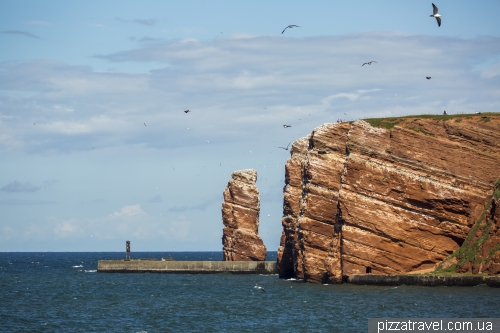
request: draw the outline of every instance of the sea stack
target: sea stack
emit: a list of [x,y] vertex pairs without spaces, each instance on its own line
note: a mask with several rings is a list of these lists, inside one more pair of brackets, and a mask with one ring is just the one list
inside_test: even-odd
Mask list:
[[222,240],[224,261],[264,261],[267,254],[266,248],[258,233],[260,205],[260,194],[255,184],[257,180],[257,172],[252,169],[234,171],[223,193],[224,199],[222,206],[222,218],[224,226]]

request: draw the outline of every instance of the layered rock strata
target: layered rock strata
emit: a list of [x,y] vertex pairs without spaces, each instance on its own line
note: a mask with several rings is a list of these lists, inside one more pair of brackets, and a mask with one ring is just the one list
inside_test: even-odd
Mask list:
[[438,267],[437,271],[480,274],[488,273],[490,275],[496,275],[500,274],[500,180],[496,185],[496,190],[491,200],[487,205],[483,213],[472,229],[462,246],[443,262]]
[[337,124],[325,124],[317,128],[308,136],[294,142],[286,168],[282,225],[283,231],[278,252],[278,268],[280,277],[296,277],[312,282],[339,282],[352,274],[399,274],[433,268],[459,248],[478,219],[492,194],[494,183],[500,175],[500,116],[470,116],[444,119],[400,118],[380,123],[387,128],[373,127],[365,121]]
[[258,233],[260,205],[260,197],[259,192],[255,184],[257,180],[257,172],[251,169],[234,171],[223,193],[224,200],[222,204],[222,218],[224,226],[222,240],[224,261],[261,261],[265,260],[267,253],[266,248]]

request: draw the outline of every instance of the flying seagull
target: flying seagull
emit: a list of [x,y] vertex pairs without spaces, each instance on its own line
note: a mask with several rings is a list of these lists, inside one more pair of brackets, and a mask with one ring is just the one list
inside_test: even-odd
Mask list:
[[438,25],[440,28],[441,22],[441,16],[442,15],[438,14],[438,9],[432,2],[433,10],[433,14],[431,14],[428,16],[436,18]]
[[286,148],[282,147],[277,147],[285,150],[288,150],[290,145],[290,143],[289,143]]
[[375,61],[368,61],[370,62],[362,63],[364,64],[361,66],[367,65],[365,64],[370,65],[373,63],[378,63]]
[[286,128],[291,127],[291,125],[284,124],[283,127]]
[[190,109],[184,111],[185,114],[186,112],[186,114],[192,111],[188,110]]
[[261,291],[265,292],[264,288],[260,286],[259,286],[256,284],[254,288],[257,289],[261,290]]
[[430,80],[432,78],[430,76],[426,76],[426,79]]
[[299,27],[301,26],[295,25],[289,25],[282,31],[282,35],[284,33],[287,28]]

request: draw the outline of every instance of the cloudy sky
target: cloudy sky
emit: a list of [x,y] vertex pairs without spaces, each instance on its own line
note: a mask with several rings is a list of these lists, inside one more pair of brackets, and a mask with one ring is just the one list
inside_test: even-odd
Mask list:
[[[11,1],[0,1],[0,216],[0,251],[123,251],[127,239],[132,241],[132,251],[220,251],[222,247],[221,201],[223,191],[233,170],[252,168],[258,170],[258,187],[261,194],[260,233],[269,251],[277,251],[281,234],[282,196],[284,165],[290,153],[282,148],[324,123],[361,118],[417,114],[468,113],[500,110],[500,1],[435,0],[443,20],[440,28],[432,15],[431,1],[387,1],[174,1]],[[291,23],[299,26],[281,31]],[[376,63],[360,66],[373,59]]]

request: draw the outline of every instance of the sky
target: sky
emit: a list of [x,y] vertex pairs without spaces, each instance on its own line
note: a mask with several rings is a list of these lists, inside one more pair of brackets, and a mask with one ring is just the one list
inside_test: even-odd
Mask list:
[[[437,0],[442,26],[432,16],[432,2],[411,0],[403,1],[209,1],[8,1],[0,1],[0,217],[0,251],[125,251],[125,241],[130,239],[132,251],[221,251],[223,226],[221,214],[222,194],[233,171],[254,168],[258,173],[257,186],[261,195],[259,232],[269,252],[277,250],[280,241],[285,162],[291,154],[283,148],[325,123],[366,118],[426,114],[500,112],[500,1]],[[299,26],[284,30],[290,24]]]

